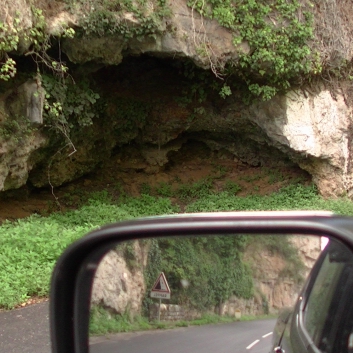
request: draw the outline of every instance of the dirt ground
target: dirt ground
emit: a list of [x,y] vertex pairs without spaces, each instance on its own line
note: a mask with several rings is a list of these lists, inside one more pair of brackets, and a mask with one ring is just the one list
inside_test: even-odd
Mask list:
[[[65,210],[78,207],[91,192],[106,190],[115,197],[122,190],[130,195],[136,196],[140,194],[142,188],[147,186],[152,189],[166,183],[174,191],[183,184],[189,185],[206,178],[212,178],[215,192],[224,190],[225,185],[230,183],[237,184],[241,189],[236,196],[245,196],[251,194],[258,194],[265,195],[275,192],[285,185],[296,182],[305,183],[310,182],[310,175],[298,168],[274,168],[252,167],[241,162],[222,158],[202,158],[191,156],[176,164],[170,165],[157,173],[149,174],[143,171],[123,168],[117,160],[112,159],[108,165],[92,174],[83,177],[73,182],[57,188],[31,189],[27,186],[20,189],[3,193],[0,197],[0,222],[6,220],[13,220],[35,214],[47,215],[52,212]],[[173,198],[173,202],[183,204],[180,200]]]

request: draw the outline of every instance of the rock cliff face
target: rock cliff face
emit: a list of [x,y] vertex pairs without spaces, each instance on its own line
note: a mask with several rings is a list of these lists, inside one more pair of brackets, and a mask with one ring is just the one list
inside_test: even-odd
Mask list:
[[[299,256],[305,268],[295,268],[288,272],[288,260],[277,254],[263,249],[258,249],[251,247],[247,250],[245,257],[252,265],[255,284],[258,290],[266,300],[269,312],[277,312],[280,308],[292,306],[297,298],[299,293],[302,288],[302,282],[308,275],[319,255],[321,251],[321,238],[316,236],[301,236],[291,236],[290,241],[298,251]],[[258,303],[264,300],[258,299]]]
[[112,250],[104,257],[97,270],[93,287],[91,300],[92,304],[98,304],[109,309],[113,312],[123,314],[128,311],[131,315],[141,314],[141,310],[142,300],[146,291],[143,271],[147,265],[148,245],[143,246],[137,241],[132,244],[134,254],[134,262],[133,267],[129,266],[121,251],[117,250]]
[[[88,173],[109,159],[111,155],[119,155],[122,163],[116,168],[133,168],[151,173],[156,173],[170,162],[170,156],[191,141],[201,141],[212,151],[226,151],[227,157],[253,165],[295,165],[309,172],[323,195],[330,196],[353,193],[352,164],[352,106],[353,98],[352,76],[349,70],[353,54],[351,1],[314,1],[310,7],[297,12],[299,21],[307,10],[315,16],[312,25],[314,36],[307,44],[318,59],[311,59],[319,68],[316,75],[313,68],[307,76],[299,72],[297,77],[291,78],[291,88],[280,91],[267,101],[251,99],[244,103],[245,73],[240,66],[242,55],[254,55],[256,48],[244,39],[234,44],[234,33],[228,29],[224,18],[223,24],[206,16],[202,17],[196,7],[188,6],[186,0],[148,1],[140,8],[136,4],[127,9],[118,4],[102,10],[100,0],[62,2],[17,0],[5,3],[0,14],[0,22],[7,26],[6,35],[20,33],[17,45],[10,50],[2,50],[2,58],[10,57],[17,60],[17,77],[0,85],[0,191],[17,188],[28,183],[36,187],[49,185],[57,186]],[[48,120],[48,107],[44,104],[44,123],[29,118],[32,114],[25,114],[29,107],[39,109],[38,94],[23,88],[31,74],[44,65],[43,73],[53,71],[64,62],[69,68],[70,80],[77,83],[88,79],[93,90],[100,95],[92,124],[69,130],[72,123]],[[221,68],[235,67],[233,75],[220,79]],[[271,15],[268,19],[274,23],[273,30],[285,25]],[[52,49],[36,49],[36,42],[52,44]],[[71,38],[65,35],[68,28],[74,28],[77,34]],[[260,75],[269,69],[265,59],[260,66]],[[30,35],[22,34],[30,28],[37,30]],[[44,27],[46,36],[39,36]],[[55,57],[55,66],[49,59]],[[262,79],[254,75],[257,83]],[[59,134],[53,135],[55,127]],[[54,87],[46,93],[52,94]]]

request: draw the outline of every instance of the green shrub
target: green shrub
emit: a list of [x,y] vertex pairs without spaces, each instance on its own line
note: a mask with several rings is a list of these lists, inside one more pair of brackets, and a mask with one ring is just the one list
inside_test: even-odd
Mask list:
[[67,246],[90,231],[102,225],[136,217],[157,214],[172,213],[177,210],[171,206],[169,199],[157,199],[147,196],[136,199],[127,199],[120,205],[114,205],[110,203],[110,198],[106,191],[92,194],[87,204],[80,209],[63,213],[55,213],[48,217],[34,216],[14,222],[5,222],[0,228],[0,244],[1,248],[0,259],[0,282],[2,286],[0,293],[0,307],[11,308],[33,295],[44,296],[48,295],[49,281],[55,262]]
[[[153,286],[150,279],[155,279],[162,269],[166,276],[173,295],[171,301],[173,303],[203,310],[208,309],[226,300],[232,295],[249,298],[253,295],[253,286],[251,272],[241,259],[241,253],[246,243],[246,236],[228,237],[211,236],[209,237],[197,237],[177,239],[163,239],[155,240],[154,248],[150,248],[154,255],[149,257],[158,260],[158,266],[154,266],[154,273],[149,272],[147,287]],[[189,284],[183,286],[183,282]]]
[[205,178],[205,179],[195,182],[191,184],[184,184],[180,185],[176,192],[176,196],[180,198],[182,200],[189,201],[196,198],[204,197],[212,193],[213,183],[213,179],[211,178]]
[[90,314],[90,325],[89,330],[91,335],[102,335],[110,333],[126,332],[144,329],[150,329],[151,327],[146,318],[140,317],[132,317],[128,312],[121,314],[111,313],[106,309],[99,306],[92,306]]
[[[136,198],[122,196],[117,205],[113,204],[108,193],[105,191],[93,194],[82,208],[64,213],[55,213],[46,218],[36,215],[13,222],[5,222],[0,227],[0,281],[1,285],[0,298],[0,307],[11,308],[33,295],[48,296],[49,281],[54,264],[64,249],[70,244],[88,232],[104,224],[143,216],[160,215],[180,212],[179,208],[171,203],[170,199],[146,195]],[[164,240],[152,239],[150,248],[148,266],[145,273],[146,285],[150,287],[161,269],[165,268],[178,299],[189,298],[189,305],[206,307],[224,299],[231,293],[246,297],[250,297],[252,288],[249,270],[241,261],[240,255],[247,241],[246,237],[225,238],[221,237],[199,238],[195,237],[182,242],[177,242],[172,239]],[[211,188],[212,183],[208,180],[196,184],[185,193],[186,197],[198,196],[197,200],[186,206],[186,212],[265,210],[291,210],[295,209],[318,210],[329,210],[342,215],[353,215],[353,203],[348,199],[322,199],[314,186],[290,185],[268,196],[253,195],[245,197],[234,196],[228,192],[214,193]],[[293,255],[290,249],[268,238],[269,246],[289,257]],[[194,285],[184,289],[180,287],[180,279],[188,279]],[[145,298],[143,308],[147,308],[150,298]],[[221,278],[225,283],[223,287],[216,287]],[[225,272],[230,268],[232,269],[225,279]],[[207,283],[207,279],[215,284]]]

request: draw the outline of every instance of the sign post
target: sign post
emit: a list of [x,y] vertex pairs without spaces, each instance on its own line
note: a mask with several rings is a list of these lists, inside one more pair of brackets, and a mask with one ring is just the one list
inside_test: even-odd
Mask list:
[[171,293],[168,283],[165,276],[163,272],[161,272],[154,284],[151,290],[150,294],[151,298],[158,298],[159,300],[158,315],[158,323],[160,320],[161,299],[170,299]]

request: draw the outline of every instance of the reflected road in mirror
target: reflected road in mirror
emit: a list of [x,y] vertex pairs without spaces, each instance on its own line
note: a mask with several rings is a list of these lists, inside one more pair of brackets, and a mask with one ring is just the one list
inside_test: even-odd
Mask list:
[[269,353],[271,345],[272,331],[275,324],[275,319],[270,320],[264,320],[202,326],[194,327],[180,328],[162,331],[158,330],[135,333],[124,333],[112,335],[103,338],[99,337],[95,337],[91,338],[90,353],[130,353],[134,352],[149,353],[163,352],[174,353],[195,353],[199,352],[206,353],[236,353],[240,352],[263,353]]

